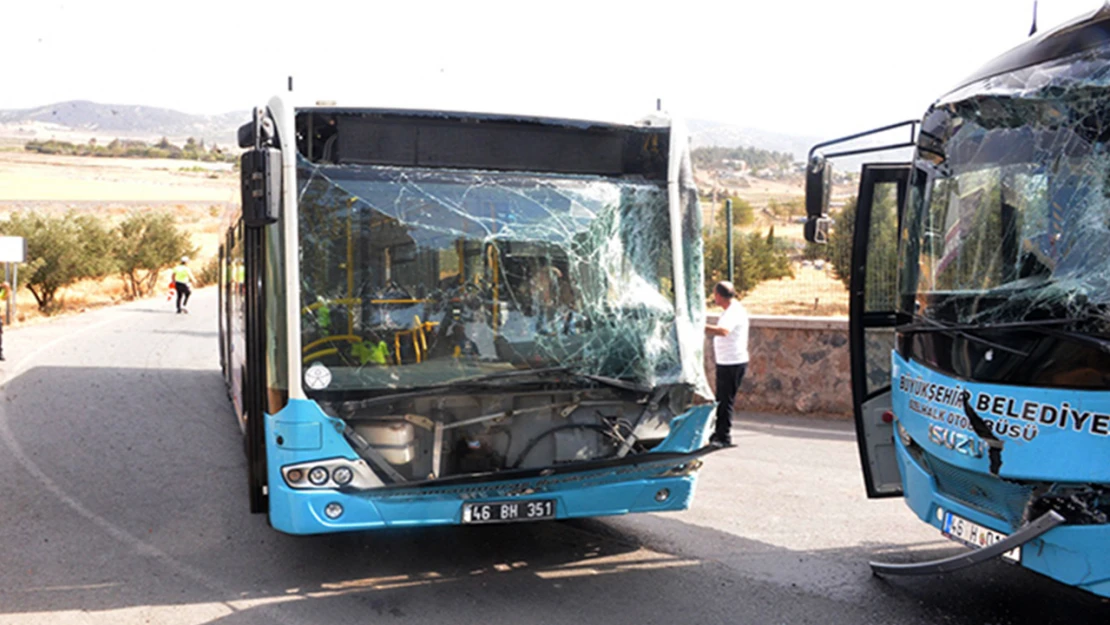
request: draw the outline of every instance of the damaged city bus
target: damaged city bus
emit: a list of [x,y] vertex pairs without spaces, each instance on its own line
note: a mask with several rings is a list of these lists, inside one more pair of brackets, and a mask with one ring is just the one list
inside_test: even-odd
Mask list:
[[[807,239],[851,236],[850,338],[855,419],[868,496],[901,496],[920,519],[975,550],[941,561],[901,565],[872,563],[883,574],[933,574],[1000,557],[1059,581],[1110,598],[1110,260],[1110,9],[1105,8],[1031,40],[995,59],[931,106],[922,119],[815,145],[807,176]],[[863,165],[853,223],[828,233],[829,158],[912,146],[912,163]],[[910,127],[909,142],[831,152],[830,146],[903,125]]]
[[332,103],[302,107],[278,96],[241,129],[243,210],[230,221],[222,256],[220,325],[225,378],[244,433],[248,456],[251,510],[268,513],[272,527],[295,535],[400,526],[524,521],[686,509],[690,504],[713,407],[702,362],[704,306],[700,216],[683,127],[660,113],[632,125],[475,113],[345,107]]

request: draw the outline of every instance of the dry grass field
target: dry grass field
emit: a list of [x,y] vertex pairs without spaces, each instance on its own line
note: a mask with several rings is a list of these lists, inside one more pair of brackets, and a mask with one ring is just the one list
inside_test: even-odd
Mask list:
[[[197,274],[218,252],[220,230],[224,212],[238,203],[238,177],[228,164],[212,164],[173,160],[89,158],[32,154],[16,149],[0,150],[0,218],[16,211],[33,211],[61,214],[71,211],[94,213],[118,221],[134,210],[164,210],[172,212],[199,251],[189,263]],[[59,293],[64,314],[121,302],[124,297],[124,286],[117,277],[97,281],[85,281]],[[17,294],[17,320],[22,323],[32,323],[42,318],[32,295],[22,287]]]
[[[766,233],[773,224],[776,236],[791,242],[799,251],[798,257],[793,261],[794,277],[760,283],[741,299],[750,313],[761,315],[848,316],[848,291],[829,266],[816,267],[801,260],[800,251],[804,247],[803,225],[787,219],[776,219],[763,210],[773,203],[783,205],[792,202],[804,202],[804,184],[800,177],[792,180],[768,180],[752,179],[746,186],[732,186],[699,176],[698,183],[700,188],[712,188],[716,182],[722,192],[738,196],[751,204],[756,214],[756,223],[743,229],[749,232]],[[855,189],[838,187],[833,190],[834,197],[845,198],[855,193]],[[712,219],[714,207],[703,205],[704,219]],[[715,210],[724,210],[722,205]]]

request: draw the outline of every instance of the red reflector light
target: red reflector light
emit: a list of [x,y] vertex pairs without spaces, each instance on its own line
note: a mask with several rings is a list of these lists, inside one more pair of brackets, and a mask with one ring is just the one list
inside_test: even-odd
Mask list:
[[893,412],[889,410],[882,412],[881,418],[883,422],[888,424],[893,422],[894,418]]

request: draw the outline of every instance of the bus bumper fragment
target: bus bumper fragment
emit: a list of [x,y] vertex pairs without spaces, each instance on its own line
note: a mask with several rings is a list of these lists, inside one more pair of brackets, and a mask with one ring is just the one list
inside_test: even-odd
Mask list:
[[873,562],[869,563],[874,573],[882,575],[911,576],[931,575],[959,570],[990,560],[1037,538],[1065,521],[1065,517],[1052,510],[1050,510],[1033,521],[1024,525],[1008,537],[983,548],[930,562],[904,564]]

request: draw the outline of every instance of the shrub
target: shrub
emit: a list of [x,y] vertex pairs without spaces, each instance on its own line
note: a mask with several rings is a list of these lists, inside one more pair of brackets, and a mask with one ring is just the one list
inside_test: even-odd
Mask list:
[[[754,220],[754,210],[750,203],[738,197],[732,197],[732,206],[733,226],[743,226],[750,225]],[[717,229],[723,232],[726,227],[727,220],[726,201],[721,201],[720,206],[720,210],[714,211],[714,221]]]
[[193,247],[187,234],[183,233],[175,223],[173,215],[167,212],[146,212],[134,211],[116,227],[113,254],[120,274],[127,286],[127,298],[132,299],[148,294],[156,287],[159,274],[173,265],[183,256],[195,254],[197,248]]
[[113,269],[113,260],[108,252],[111,246],[111,240],[101,221],[90,215],[77,215],[71,212],[62,217],[17,212],[10,215],[7,221],[0,223],[0,232],[7,235],[24,237],[27,247],[27,260],[21,272],[22,281],[34,297],[40,310],[47,315],[57,310],[56,298],[59,290],[82,279],[103,277]]
[[[772,226],[766,237],[757,232],[745,234],[741,232],[734,233],[734,285],[739,294],[747,293],[762,281],[794,276],[790,260],[791,249],[788,243],[775,238]],[[726,234],[722,231],[705,240],[705,260],[706,264],[705,283],[706,293],[711,293],[715,284],[719,281],[728,279],[727,247]]]
[[218,257],[211,257],[197,276],[198,287],[208,286],[218,282],[220,267]]

